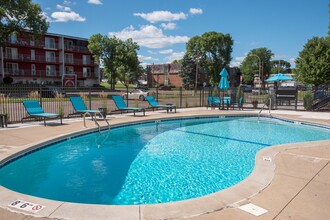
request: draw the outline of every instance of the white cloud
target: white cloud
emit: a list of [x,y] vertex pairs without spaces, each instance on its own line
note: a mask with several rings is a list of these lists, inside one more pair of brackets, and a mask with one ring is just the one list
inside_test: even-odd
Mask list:
[[233,67],[239,67],[246,57],[246,56],[242,57],[233,57],[235,58],[231,61],[230,66]]
[[71,11],[71,8],[66,6],[63,6],[58,4],[57,3],[56,8],[62,11]]
[[76,21],[83,22],[87,19],[82,17],[77,13],[72,11],[68,12],[64,11],[62,12],[54,12],[51,14],[52,20],[52,22],[61,22]]
[[203,14],[203,10],[199,8],[190,8],[189,12],[194,15],[201,14]]
[[178,13],[172,13],[168,11],[153,11],[155,12],[147,13],[134,13],[134,16],[138,16],[152,23],[154,23],[162,21],[173,21],[185,19],[187,18],[187,15],[182,12]]
[[93,4],[99,5],[104,4],[100,1],[102,0],[88,0],[88,3]]
[[47,22],[51,22],[52,20],[48,15],[46,12],[41,12],[41,16],[46,19]]
[[173,53],[173,50],[171,49],[167,49],[169,50],[163,50],[159,51],[159,54],[169,54]]
[[165,57],[166,62],[171,63],[175,60],[181,60],[183,57],[185,53],[186,52],[175,52],[173,53],[169,56]]
[[158,60],[160,59],[149,56],[138,55],[138,59],[142,62],[145,61],[160,61]]
[[168,36],[163,34],[162,30],[152,25],[144,25],[146,26],[142,26],[139,30],[137,30],[132,26],[126,28],[119,32],[109,32],[109,35],[118,37],[119,39],[126,40],[130,38],[132,38],[134,42],[138,43],[141,47],[142,46],[149,48],[162,48],[170,46],[175,44],[184,43],[188,42],[189,38],[190,37],[184,36]]
[[176,28],[176,24],[171,22],[169,23],[162,23],[161,26],[163,29],[168,30],[172,30]]

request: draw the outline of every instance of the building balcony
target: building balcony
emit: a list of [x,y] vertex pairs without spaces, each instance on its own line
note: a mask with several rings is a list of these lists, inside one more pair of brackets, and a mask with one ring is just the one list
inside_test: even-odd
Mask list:
[[93,66],[98,65],[91,60],[88,61],[80,59],[65,59],[64,62],[65,60],[65,64],[72,65],[87,66]]
[[75,52],[86,53],[90,53],[90,52],[87,47],[81,46],[65,45],[64,48],[65,51]]
[[44,77],[57,78],[61,77],[61,75],[59,71],[52,71],[52,72],[44,70],[37,70],[33,71],[30,69],[21,69],[17,70],[13,69],[4,69],[5,76],[20,77],[29,77],[33,78],[34,77]]
[[43,42],[32,42],[28,39],[19,39],[15,41],[9,40],[7,41],[7,45],[10,46],[18,46],[23,47],[36,48],[40,48],[54,50],[58,50],[59,48],[58,44],[46,44]]
[[12,55],[6,54],[5,53],[4,58],[6,61],[19,62],[26,62],[43,63],[59,63],[59,59],[56,57],[48,57],[39,55],[31,56],[31,54],[20,54]]

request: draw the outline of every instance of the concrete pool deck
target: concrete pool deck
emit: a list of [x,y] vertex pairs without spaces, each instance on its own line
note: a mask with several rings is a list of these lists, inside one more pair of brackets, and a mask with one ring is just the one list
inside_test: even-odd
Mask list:
[[[245,180],[234,186],[216,193],[199,198],[177,202],[154,205],[116,206],[79,204],[47,200],[14,192],[0,186],[0,220],[51,219],[130,219],[134,220],[145,219],[191,219],[195,220],[220,219],[329,219],[330,213],[330,139],[325,141],[310,142],[280,145],[261,150],[256,156],[256,166],[252,174]],[[31,122],[23,124],[14,124],[5,129],[0,129],[0,161],[20,151],[43,142],[77,132],[86,132],[90,129],[96,129],[95,124],[88,119],[86,129],[81,119],[65,119],[63,125],[58,125],[57,121],[49,122],[49,126],[44,127],[42,122]],[[155,112],[146,112],[146,117],[134,117],[130,114],[124,115],[113,115],[107,116],[111,125],[142,120],[152,120],[162,118],[206,115],[251,114],[258,114],[256,110],[232,111],[207,110],[204,108],[193,108],[189,109],[179,109],[177,114],[167,114],[163,111]],[[273,116],[301,121],[317,123],[330,126],[330,113],[319,112],[287,111],[272,111]],[[40,212],[33,214],[9,207],[8,205],[18,199],[46,206]],[[240,209],[239,207],[251,203],[267,210],[267,212],[257,217]]]

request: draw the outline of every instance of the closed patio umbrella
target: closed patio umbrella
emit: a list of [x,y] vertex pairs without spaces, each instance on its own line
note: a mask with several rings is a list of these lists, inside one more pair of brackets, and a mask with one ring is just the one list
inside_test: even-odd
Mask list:
[[269,82],[275,82],[282,81],[286,81],[295,80],[291,77],[289,77],[282,73],[279,73],[271,77],[264,81]]
[[224,67],[220,73],[221,78],[218,86],[220,90],[223,90],[223,94],[222,99],[223,109],[224,107],[224,91],[228,89],[229,88],[228,73],[226,69]]

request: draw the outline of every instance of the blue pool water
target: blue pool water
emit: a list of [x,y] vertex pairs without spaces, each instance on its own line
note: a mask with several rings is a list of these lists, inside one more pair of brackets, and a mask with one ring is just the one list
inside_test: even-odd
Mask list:
[[0,169],[0,184],[14,191],[45,198],[70,202],[100,204],[152,204],[189,199],[209,194],[229,187],[240,182],[250,174],[254,167],[256,153],[263,148],[278,144],[330,139],[330,129],[323,129],[290,123],[274,119],[249,117],[232,117],[230,118],[212,118],[184,119],[147,123],[120,127],[98,133],[93,133],[69,139],[41,149],[4,165]]

